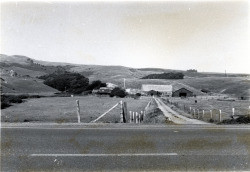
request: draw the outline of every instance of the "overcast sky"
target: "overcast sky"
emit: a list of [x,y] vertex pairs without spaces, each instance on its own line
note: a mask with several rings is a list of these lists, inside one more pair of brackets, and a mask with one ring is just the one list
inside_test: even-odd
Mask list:
[[127,2],[54,2],[17,2],[1,3],[1,53],[9,55],[24,55],[39,60],[85,64],[114,65],[121,65],[131,67],[157,67],[169,69],[198,69],[199,71],[216,72],[225,72],[250,73],[250,62],[248,46],[249,32],[248,34],[249,8],[248,1],[197,1]]

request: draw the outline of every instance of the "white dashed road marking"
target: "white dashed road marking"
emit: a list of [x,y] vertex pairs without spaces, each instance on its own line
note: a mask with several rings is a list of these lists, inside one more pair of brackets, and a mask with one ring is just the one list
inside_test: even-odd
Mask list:
[[176,156],[179,154],[175,153],[136,153],[134,154],[32,154],[29,156],[36,157],[101,157],[118,156],[120,157],[125,156]]

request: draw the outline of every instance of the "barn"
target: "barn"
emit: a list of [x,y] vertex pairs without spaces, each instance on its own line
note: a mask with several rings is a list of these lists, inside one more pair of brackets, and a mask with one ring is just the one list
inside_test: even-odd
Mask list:
[[142,91],[147,93],[151,95],[154,94],[152,95],[157,95],[161,94],[165,96],[171,96],[172,94],[172,85],[149,85],[143,84],[141,89]]
[[184,88],[180,88],[182,89],[179,89],[173,92],[172,97],[192,97],[193,96],[193,92],[188,90],[189,89]]

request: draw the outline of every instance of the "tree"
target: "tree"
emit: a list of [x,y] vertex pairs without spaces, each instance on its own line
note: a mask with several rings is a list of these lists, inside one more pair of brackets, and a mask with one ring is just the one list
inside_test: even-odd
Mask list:
[[93,81],[87,88],[87,90],[99,89],[101,87],[106,87],[106,83],[103,83],[99,80],[95,80],[97,81]]
[[110,96],[112,97],[115,96],[123,98],[127,95],[126,94],[125,90],[122,89],[118,87],[114,88],[111,92]]
[[78,73],[75,73],[66,72],[62,73],[55,73],[47,75],[40,77],[41,79],[45,79],[44,84],[45,84],[56,89],[60,91],[65,91],[66,89],[69,93],[73,93],[78,94],[83,92],[84,91],[85,91],[89,84],[89,79]]

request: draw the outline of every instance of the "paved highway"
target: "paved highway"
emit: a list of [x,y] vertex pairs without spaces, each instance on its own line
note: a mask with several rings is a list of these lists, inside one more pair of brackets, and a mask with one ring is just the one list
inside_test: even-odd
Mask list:
[[180,170],[199,171],[203,170],[207,171],[224,170],[234,171],[243,170],[250,171],[250,127],[245,126],[239,127],[196,126],[191,125],[161,126],[149,126],[143,125],[139,126],[131,125],[102,125],[94,124],[92,125],[55,125],[7,126],[2,126],[1,131],[1,171],[122,171],[156,171],[160,170],[167,171]]

